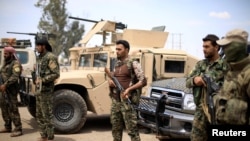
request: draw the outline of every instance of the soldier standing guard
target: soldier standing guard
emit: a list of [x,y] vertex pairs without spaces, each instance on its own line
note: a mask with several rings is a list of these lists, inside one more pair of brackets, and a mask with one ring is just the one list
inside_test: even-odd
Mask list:
[[47,39],[48,38],[41,36],[43,37],[39,37],[36,41],[36,49],[39,54],[37,61],[38,64],[36,69],[38,69],[38,70],[35,83],[38,88],[36,91],[35,95],[36,99],[36,117],[41,137],[39,140],[40,141],[54,140],[54,127],[52,119],[53,119],[53,115],[52,111],[54,86],[54,82],[60,75],[59,65],[57,57],[52,53],[52,48],[49,43]]
[[204,141],[208,140],[208,127],[211,123],[211,119],[208,111],[206,106],[206,102],[205,98],[208,93],[206,92],[207,86],[206,82],[204,80],[204,76],[207,75],[214,81],[212,82],[218,85],[218,86],[222,86],[224,79],[224,75],[227,71],[228,69],[228,65],[223,58],[221,58],[218,52],[219,52],[220,48],[218,44],[215,42],[219,39],[216,35],[212,34],[208,34],[205,38],[201,39],[203,40],[203,50],[205,59],[203,59],[198,62],[197,63],[195,67],[189,75],[186,80],[186,87],[194,89],[193,90],[194,101],[196,105],[196,108],[190,137],[192,141]]
[[[127,101],[128,101],[127,98],[131,99],[132,104],[137,104],[140,97],[140,95],[136,91],[141,88],[147,84],[147,81],[144,75],[144,73],[139,62],[137,61],[130,61],[131,57],[130,59],[128,55],[130,48],[130,46],[128,42],[124,40],[118,40],[116,43],[117,63],[116,61],[115,69],[113,72],[113,76],[115,76],[121,85],[123,87],[124,91],[120,93],[114,90],[116,86],[112,80],[109,81],[109,85],[111,89],[110,95],[112,100],[111,110],[111,114],[110,121],[111,119],[112,129],[113,141],[122,141],[122,135],[124,126],[124,122],[128,133],[131,139],[131,141],[140,141],[139,131],[137,125],[137,114],[136,112]],[[136,76],[138,82],[133,82]],[[130,73],[134,72],[133,75]]]
[[[1,82],[0,89],[1,92],[0,101],[2,116],[5,123],[5,128],[0,130],[0,133],[10,133],[11,131],[13,133],[9,136],[13,137],[16,137],[22,135],[22,124],[20,118],[20,114],[18,108],[18,102],[17,95],[19,90],[18,81],[21,74],[21,66],[15,53],[16,52],[14,48],[9,46],[4,48],[4,64],[0,71]],[[12,131],[12,122],[15,126],[15,129]]]
[[221,89],[215,97],[214,96],[216,111],[216,119],[218,124],[225,125],[250,125],[250,67],[250,56],[247,50],[248,39],[249,33],[242,29],[234,29],[229,31],[223,39],[217,41],[218,44],[221,45],[226,57],[225,59],[229,64],[230,68],[225,77],[224,83]]

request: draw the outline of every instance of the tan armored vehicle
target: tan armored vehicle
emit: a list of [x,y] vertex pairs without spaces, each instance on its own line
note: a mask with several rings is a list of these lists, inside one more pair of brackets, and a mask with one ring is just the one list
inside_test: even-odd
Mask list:
[[[141,63],[146,76],[148,80],[148,85],[144,89],[142,94],[143,96],[153,80],[167,78],[178,77],[182,77],[187,75],[196,63],[196,58],[187,54],[186,52],[179,50],[170,50],[164,48],[169,32],[150,30],[127,29],[126,26],[110,21],[94,21],[95,23],[91,30],[85,35],[79,43],[79,45],[70,49],[70,60],[71,68],[62,70],[60,76],[55,85],[54,102],[54,122],[56,131],[63,133],[76,133],[84,126],[86,119],[87,112],[91,112],[97,116],[102,115],[109,115],[111,102],[109,95],[108,76],[104,73],[104,68],[107,67],[112,70],[116,59],[115,42],[119,39],[124,39],[129,41],[131,48],[130,55],[137,59]],[[90,42],[97,36],[102,39],[99,45]],[[31,114],[34,115],[34,111],[30,110]],[[29,109],[33,109],[31,104]]]

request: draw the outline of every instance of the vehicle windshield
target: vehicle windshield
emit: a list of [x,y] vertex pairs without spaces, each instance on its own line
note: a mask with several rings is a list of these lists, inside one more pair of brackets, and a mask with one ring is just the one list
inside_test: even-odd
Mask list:
[[27,64],[28,62],[28,52],[22,51],[16,51],[16,54],[21,64]]
[[92,66],[97,67],[106,67],[107,63],[107,57],[108,57],[107,53],[97,53],[99,54],[94,54],[94,65]]
[[79,63],[80,68],[81,67],[90,67],[91,61],[91,54],[83,54],[85,55],[81,55]]
[[[108,58],[108,54],[106,53],[94,53],[92,54],[85,54],[81,55],[79,63],[79,67],[106,67]],[[92,55],[94,59],[90,59],[92,58]],[[92,61],[93,60],[95,61]]]

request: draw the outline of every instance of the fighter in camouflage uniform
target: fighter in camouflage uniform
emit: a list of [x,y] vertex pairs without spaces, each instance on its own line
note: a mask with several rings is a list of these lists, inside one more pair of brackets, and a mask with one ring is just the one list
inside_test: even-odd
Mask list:
[[[112,129],[113,141],[122,141],[122,136],[124,125],[124,123],[131,140],[132,141],[140,141],[139,131],[137,125],[137,114],[135,110],[128,103],[127,97],[128,98],[129,98],[133,104],[137,104],[140,96],[141,95],[136,92],[136,90],[141,88],[146,85],[147,82],[140,64],[136,60],[132,61],[132,60],[128,55],[130,47],[128,42],[124,40],[120,40],[116,42],[116,49],[118,61],[116,63],[114,71],[112,73],[118,80],[120,84],[121,84],[125,91],[120,95],[115,92],[115,86],[113,81],[111,79],[109,82],[110,88],[111,86],[111,91],[110,95],[112,100],[111,111],[111,119]],[[136,78],[140,81],[137,82],[133,82],[134,78],[132,77],[138,77]],[[134,75],[131,74],[131,72],[134,72]]]
[[223,86],[220,91],[215,97],[216,105],[216,119],[219,124],[231,124],[246,125],[250,125],[250,106],[249,108],[250,102],[250,57],[247,51],[248,33],[241,29],[236,29],[229,31],[223,39],[217,41],[218,44],[221,45],[226,57],[225,59],[230,64],[230,69],[226,75],[225,80]]
[[[1,105],[2,116],[5,123],[5,128],[1,130],[0,129],[0,133],[4,133],[11,132],[12,130],[12,122],[15,126],[15,128],[10,137],[14,137],[22,135],[22,126],[20,118],[20,116],[18,108],[18,101],[17,96],[19,89],[18,83],[19,77],[21,74],[21,65],[18,60],[15,54],[15,49],[12,47],[5,47],[4,50],[4,54],[5,62],[3,66],[0,71],[0,74],[2,79],[2,83],[3,83],[0,87],[1,94],[0,98],[1,97],[0,101]],[[8,95],[9,98],[5,97]],[[5,99],[7,98],[8,100]]]
[[53,100],[54,82],[60,75],[59,65],[57,57],[53,54],[52,53],[52,49],[46,37],[41,37],[36,40],[36,49],[39,54],[37,61],[39,65],[38,70],[40,76],[38,76],[36,80],[36,84],[37,86],[41,86],[41,89],[36,91],[35,95],[36,97],[36,120],[37,120],[40,131],[41,137],[41,141],[53,140],[54,138],[54,129],[53,120],[52,122],[53,115],[52,110]]
[[191,134],[191,140],[194,141],[206,141],[208,137],[207,133],[208,127],[210,123],[210,119],[208,115],[207,114],[207,110],[204,103],[205,103],[206,88],[206,84],[203,79],[203,76],[206,75],[210,76],[211,79],[212,77],[213,82],[220,86],[222,85],[224,79],[224,75],[228,68],[228,66],[225,62],[220,56],[218,52],[221,48],[216,44],[216,40],[220,39],[215,35],[211,34],[210,34],[209,34],[204,38],[203,39],[203,50],[205,58],[197,63],[195,67],[192,72],[191,72],[187,78],[186,82],[186,86],[189,88],[193,88],[193,92],[194,100],[196,105],[196,109],[193,122]]

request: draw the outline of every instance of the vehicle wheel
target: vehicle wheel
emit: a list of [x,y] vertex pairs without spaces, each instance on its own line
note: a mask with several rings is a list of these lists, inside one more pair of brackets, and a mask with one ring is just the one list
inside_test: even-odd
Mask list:
[[86,104],[84,100],[79,94],[74,91],[65,89],[61,90],[59,90],[55,92],[54,103],[53,107],[54,121],[55,131],[59,132],[60,133],[75,133],[79,131],[82,128],[86,121],[87,112],[87,108]]
[[36,100],[35,96],[33,96],[29,95],[28,98],[28,103],[27,108],[32,117],[34,117],[35,119],[36,115]]

